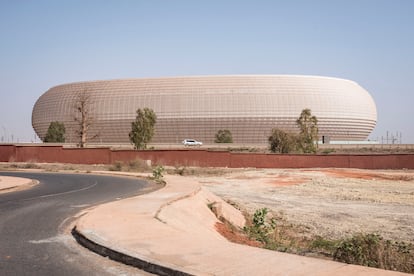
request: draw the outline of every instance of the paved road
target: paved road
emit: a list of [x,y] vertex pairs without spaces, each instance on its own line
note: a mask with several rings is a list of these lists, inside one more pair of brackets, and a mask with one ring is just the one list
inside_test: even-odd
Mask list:
[[0,172],[1,175],[26,177],[39,180],[40,184],[31,189],[12,193],[0,194],[0,275],[114,275],[118,274],[129,275],[140,272],[122,266],[95,255],[78,246],[68,232],[68,228],[75,215],[85,208],[102,203],[139,194],[151,188],[146,182],[138,179],[95,175],[44,173],[28,173]]

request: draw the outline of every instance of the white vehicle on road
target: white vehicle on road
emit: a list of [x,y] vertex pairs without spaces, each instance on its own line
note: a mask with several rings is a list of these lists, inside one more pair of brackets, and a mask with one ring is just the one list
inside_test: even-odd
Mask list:
[[182,141],[182,144],[185,146],[202,146],[203,143],[199,141],[197,141],[193,139],[186,139]]

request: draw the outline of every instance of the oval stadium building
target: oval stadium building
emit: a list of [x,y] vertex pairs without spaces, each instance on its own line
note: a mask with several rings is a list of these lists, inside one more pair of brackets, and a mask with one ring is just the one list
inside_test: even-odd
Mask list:
[[348,80],[328,77],[285,75],[223,75],[221,76],[200,76],[132,79],[81,82],[65,84],[53,87],[44,93],[35,103],[32,114],[32,125],[38,136],[43,140],[52,121],[64,122],[66,130],[66,143],[78,143],[76,132],[79,123],[75,121],[76,111],[75,106],[81,95],[87,95],[89,116],[91,124],[88,134],[94,139],[87,141],[93,143],[130,143],[128,134],[131,130],[131,124],[135,119],[137,109],[147,107],[153,109],[158,117],[152,143],[176,144],[187,138],[195,139],[207,143],[213,143],[217,130],[226,129],[231,131],[234,143],[243,144],[265,144],[273,128],[279,128],[292,133],[299,133],[296,121],[303,109],[309,108],[318,119],[319,137],[326,136],[332,141],[361,141],[366,139],[376,125],[377,113],[375,104],[369,93],[355,82]]

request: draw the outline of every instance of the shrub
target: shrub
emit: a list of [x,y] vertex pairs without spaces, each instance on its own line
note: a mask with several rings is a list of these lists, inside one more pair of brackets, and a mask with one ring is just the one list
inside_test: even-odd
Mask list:
[[164,182],[163,177],[164,167],[162,166],[158,166],[153,169],[153,178],[156,183],[161,184],[165,184],[165,180]]
[[131,171],[137,171],[141,172],[143,171],[147,171],[151,168],[150,167],[147,163],[147,162],[141,159],[138,158],[134,160],[128,162],[128,170]]
[[122,171],[122,162],[120,161],[115,161],[109,169],[111,171]]
[[355,264],[374,267],[378,267],[379,260],[378,259],[378,255],[380,248],[380,240],[382,239],[379,235],[373,234],[364,235],[362,234],[358,234],[349,239],[342,241],[339,245],[334,255],[334,259],[343,262],[351,264]]
[[223,129],[225,130],[218,130],[218,131],[215,136],[215,143],[233,143],[232,133],[227,129]]
[[295,136],[284,131],[276,128],[274,129],[273,129],[271,134],[268,138],[269,145],[272,152],[283,153],[288,153],[295,149],[296,147],[296,138]]
[[266,245],[269,244],[270,239],[269,238],[270,236],[273,232],[276,227],[275,219],[271,218],[270,220],[265,219],[269,211],[267,208],[264,208],[256,210],[253,216],[252,225],[244,227],[244,231],[249,235],[249,237],[254,239]]
[[40,169],[41,167],[34,163],[30,163],[32,162],[28,163],[27,163],[23,165],[23,168],[26,169]]
[[176,166],[174,169],[174,173],[177,174],[181,175],[182,176],[186,174],[186,167],[182,167]]
[[337,241],[327,239],[320,236],[315,236],[310,242],[309,249],[315,251],[313,250],[318,250],[318,253],[321,253],[327,256],[332,256],[333,252],[336,250],[338,243]]
[[342,241],[338,246],[334,254],[334,260],[347,263],[392,270],[397,270],[403,272],[407,272],[414,273],[414,250],[413,245],[402,242],[395,242],[388,240],[384,240],[380,235],[374,234],[357,234],[350,238]]

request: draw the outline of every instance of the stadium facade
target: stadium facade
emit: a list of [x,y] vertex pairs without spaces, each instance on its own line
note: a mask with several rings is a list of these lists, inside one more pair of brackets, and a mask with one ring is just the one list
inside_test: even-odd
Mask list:
[[285,75],[223,75],[221,76],[197,76],[93,81],[64,84],[50,88],[35,103],[32,114],[32,124],[35,131],[42,140],[45,136],[50,122],[55,121],[63,122],[66,128],[66,142],[73,143],[78,142],[76,135],[77,124],[74,120],[76,102],[82,93],[88,95],[90,115],[93,120],[89,133],[97,136],[91,143],[129,143],[128,133],[131,129],[131,122],[135,120],[136,109],[148,107],[154,110],[158,118],[153,143],[178,143],[186,138],[196,139],[206,143],[213,143],[215,135],[220,128],[232,131],[234,143],[265,144],[273,128],[279,128],[294,133],[298,132],[296,121],[303,109],[309,108],[318,119],[319,135],[327,137],[332,141],[361,141],[366,139],[376,125],[377,117],[376,105],[369,93],[355,82],[348,80],[328,77]]

